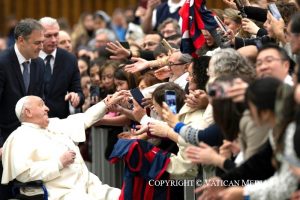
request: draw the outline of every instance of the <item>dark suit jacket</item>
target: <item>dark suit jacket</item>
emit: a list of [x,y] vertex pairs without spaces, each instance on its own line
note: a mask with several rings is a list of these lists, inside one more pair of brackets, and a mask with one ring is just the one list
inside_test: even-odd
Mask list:
[[0,132],[1,130],[0,139],[0,148],[4,142],[11,132],[15,130],[20,124],[20,123],[16,116],[15,111],[15,106],[18,100],[23,97],[27,95],[34,95],[42,97],[43,93],[43,82],[44,64],[43,60],[39,58],[31,60],[30,69],[30,82],[27,94],[26,93],[22,74],[18,60],[15,52],[13,47],[12,47],[0,53]]
[[78,107],[84,103],[84,96],[82,92],[80,81],[80,75],[77,60],[75,56],[65,50],[58,48],[56,54],[55,58],[53,71],[50,82],[49,90],[48,94],[44,98],[46,104],[50,109],[49,113],[49,117],[66,118],[69,114],[69,102],[64,100],[66,93],[68,92],[75,92],[79,94],[80,98],[80,103]]

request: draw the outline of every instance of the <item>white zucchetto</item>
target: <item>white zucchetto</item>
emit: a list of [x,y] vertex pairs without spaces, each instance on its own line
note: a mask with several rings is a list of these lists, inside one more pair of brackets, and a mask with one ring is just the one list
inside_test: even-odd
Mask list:
[[21,97],[23,98],[19,99],[15,107],[15,111],[16,115],[20,122],[21,120],[21,116],[24,104],[27,100],[28,96],[24,96],[26,97]]

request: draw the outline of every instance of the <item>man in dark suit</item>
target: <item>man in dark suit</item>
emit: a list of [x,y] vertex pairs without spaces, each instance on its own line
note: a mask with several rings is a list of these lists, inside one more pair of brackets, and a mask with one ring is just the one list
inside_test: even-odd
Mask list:
[[59,26],[57,20],[49,17],[40,18],[40,22],[44,28],[44,36],[43,49],[40,53],[40,57],[44,60],[45,64],[45,72],[44,79],[45,83],[44,92],[44,100],[46,104],[50,109],[49,113],[49,117],[65,118],[70,114],[69,109],[69,100],[73,107],[78,108],[84,103],[84,95],[83,95],[80,83],[80,75],[77,61],[76,57],[72,54],[61,48],[57,48],[58,42]]
[[[38,57],[39,53],[43,46],[43,38],[44,40],[43,28],[39,22],[33,19],[26,19],[20,21],[15,28],[14,34],[16,42],[14,46],[0,53],[0,161],[1,159],[1,148],[10,133],[16,129],[20,124],[15,112],[15,106],[18,100],[23,97],[29,95],[36,95],[42,97],[43,93],[43,84],[44,62]],[[0,185],[0,200],[6,200],[10,198],[10,193],[7,186]],[[0,179],[2,176],[2,163],[0,166]]]

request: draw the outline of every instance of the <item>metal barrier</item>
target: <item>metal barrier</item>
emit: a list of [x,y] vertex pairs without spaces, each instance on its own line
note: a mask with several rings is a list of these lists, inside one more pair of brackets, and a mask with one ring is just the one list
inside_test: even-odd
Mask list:
[[104,154],[107,143],[107,138],[108,132],[107,130],[102,128],[92,127],[91,135],[92,137],[92,165],[91,170],[94,174],[98,176],[102,182],[109,185],[113,187],[121,188],[122,184],[123,172],[123,163],[121,162],[116,163],[118,164],[110,164],[105,158]]

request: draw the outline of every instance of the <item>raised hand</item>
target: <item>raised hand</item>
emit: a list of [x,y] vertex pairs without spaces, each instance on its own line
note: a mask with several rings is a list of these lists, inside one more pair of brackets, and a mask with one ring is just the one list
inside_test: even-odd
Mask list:
[[107,43],[107,45],[106,50],[107,50],[113,54],[114,55],[110,56],[110,59],[115,60],[124,60],[128,58],[129,58],[130,54],[131,54],[130,50],[127,49],[123,47],[120,43],[121,42],[116,41],[115,43],[111,42]]
[[128,97],[128,92],[123,90],[121,91],[116,92],[112,95],[108,95],[104,100],[104,102],[108,108],[113,105],[118,103],[119,102],[123,100],[126,100]]
[[206,92],[202,90],[197,90],[193,91],[189,91],[191,92],[186,96],[185,104],[186,102],[187,106],[191,108],[204,109],[206,108],[208,104],[208,100]]
[[259,27],[251,20],[247,18],[243,18],[242,21],[242,29],[247,32],[251,34],[256,35],[259,29]]
[[143,70],[147,68],[148,68],[148,61],[144,59],[140,58],[139,58],[134,57],[130,59],[133,61],[135,61],[135,63],[131,64],[125,66],[124,69],[125,71],[131,73],[135,73]]
[[179,121],[178,116],[174,114],[173,113],[165,102],[163,102],[162,117],[164,121],[168,123],[169,126],[173,128]]
[[74,92],[71,92],[66,95],[65,96],[65,101],[69,101],[68,100],[70,101],[72,106],[76,108],[79,104],[80,100],[80,98],[78,94]]
[[226,92],[226,96],[230,97],[234,102],[244,102],[245,98],[245,94],[246,90],[248,87],[248,83],[239,78],[233,80],[233,84]]

